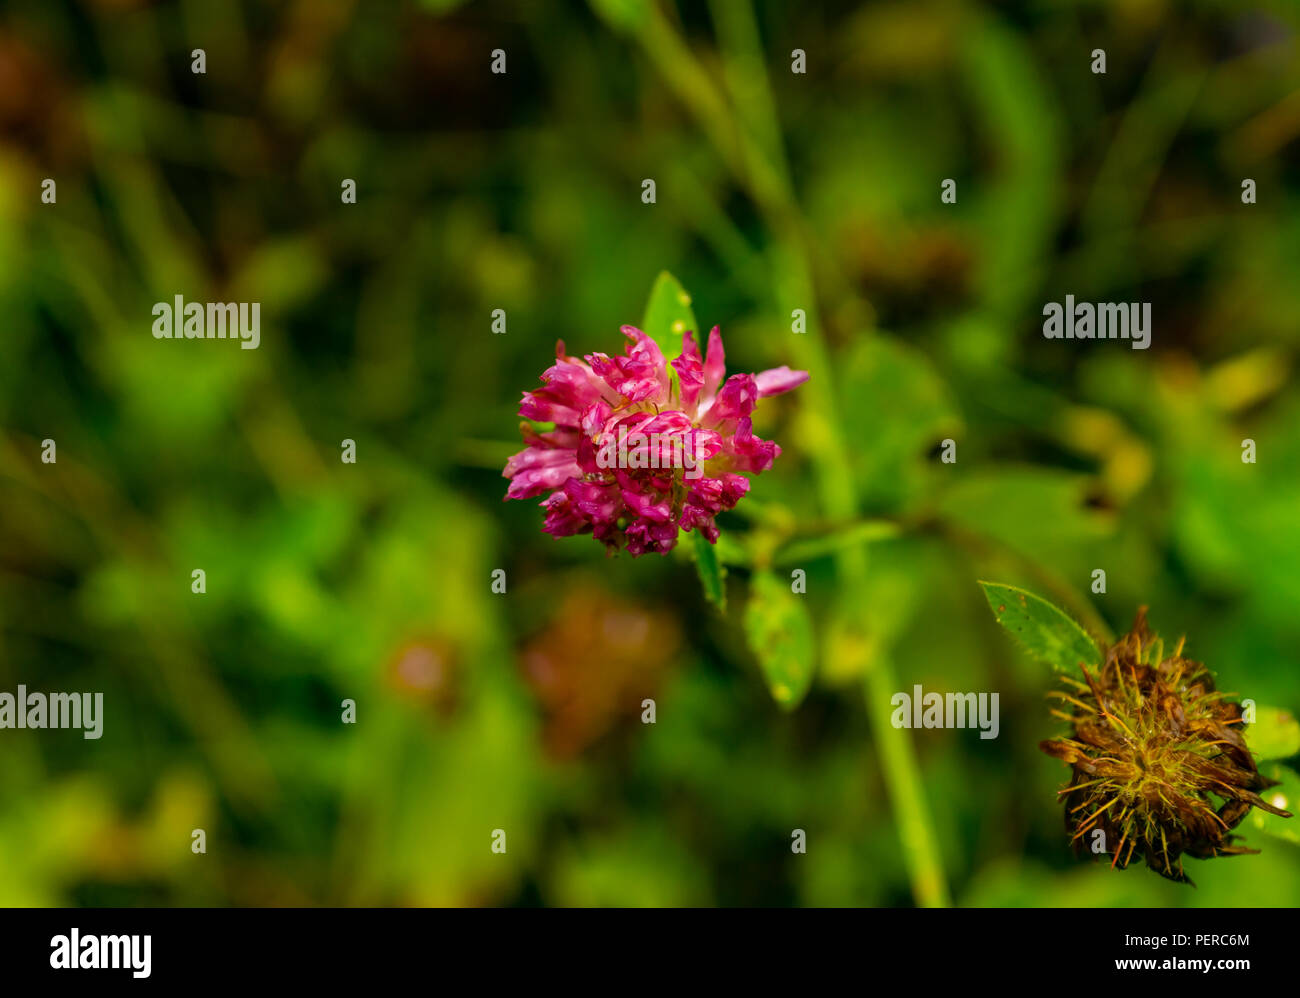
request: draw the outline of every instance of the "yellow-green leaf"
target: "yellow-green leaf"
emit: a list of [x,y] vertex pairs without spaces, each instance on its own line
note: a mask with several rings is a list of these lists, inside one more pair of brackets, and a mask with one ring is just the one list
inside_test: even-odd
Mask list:
[[660,348],[666,359],[671,361],[681,354],[682,334],[686,331],[696,332],[697,343],[700,337],[691,305],[691,298],[673,275],[664,270],[658,276],[651,292],[641,324],[641,329],[653,338]]
[[749,645],[759,662],[773,697],[782,708],[790,710],[796,707],[806,695],[813,677],[815,647],[811,620],[802,596],[793,593],[788,582],[767,571],[759,571],[752,576],[750,598],[746,608],[744,624]]
[[1255,713],[1255,721],[1247,726],[1244,733],[1249,749],[1261,760],[1285,759],[1300,753],[1300,723],[1291,712],[1276,707],[1258,706]]

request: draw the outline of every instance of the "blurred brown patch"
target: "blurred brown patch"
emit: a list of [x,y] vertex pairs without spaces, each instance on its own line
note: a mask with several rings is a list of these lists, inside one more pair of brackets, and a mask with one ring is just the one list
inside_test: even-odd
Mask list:
[[524,646],[521,662],[525,678],[546,714],[543,737],[548,753],[558,758],[574,757],[623,721],[640,717],[643,699],[653,697],[671,668],[681,643],[678,625],[670,614],[623,601],[593,587],[581,587],[569,593],[552,623]]
[[0,141],[25,149],[44,165],[66,165],[83,146],[81,128],[69,112],[68,89],[54,68],[35,50],[17,38],[0,32]]
[[386,670],[386,680],[389,686],[405,699],[414,701],[430,708],[445,716],[454,712],[459,702],[458,672],[455,651],[446,641],[438,638],[422,638],[405,643],[390,660]]
[[887,239],[871,225],[850,224],[840,233],[841,253],[855,282],[889,321],[915,320],[943,309],[958,307],[969,298],[974,270],[974,257],[969,247],[958,233],[941,228],[915,230],[903,233],[891,233]]

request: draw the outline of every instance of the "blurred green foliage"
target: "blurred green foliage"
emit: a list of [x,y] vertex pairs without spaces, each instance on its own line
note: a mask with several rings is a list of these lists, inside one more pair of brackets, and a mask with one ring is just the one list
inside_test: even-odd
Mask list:
[[[1294,712],[1300,707],[1300,417],[1293,293],[1300,262],[1300,10],[1285,0],[758,3],[499,3],[9,1],[0,23],[0,688],[104,691],[105,734],[0,731],[0,904],[321,905],[1293,905],[1300,893],[1295,823],[1257,814],[1240,829],[1261,855],[1192,864],[1198,890],[1071,857],[1055,795],[1067,773],[1036,750],[1056,728],[1046,711],[1051,672],[1014,647],[989,613],[976,578],[995,578],[1050,597],[1102,641],[1126,629],[1138,604],[1238,695]],[[519,447],[516,406],[565,339],[570,354],[617,350],[662,270],[679,278],[702,329],[721,324],[731,369],[808,368],[810,383],[760,408],[756,433],[780,441],[784,454],[721,526],[727,609],[705,602],[690,556],[609,560],[590,538],[551,539],[533,503],[503,503],[502,464]],[[1088,301],[1152,301],[1153,348],[1043,340],[1040,308],[1069,294]],[[261,301],[261,348],[152,338],[150,306],[179,294],[191,301]],[[1001,692],[1001,734],[891,728],[881,701],[910,687]],[[1295,801],[1295,760],[1268,764]],[[786,591],[793,569],[807,571],[806,595]],[[773,701],[768,682],[791,689],[789,712]],[[208,830],[207,855],[189,852],[196,827]],[[1258,182],[1258,204],[1240,202],[1244,177]],[[57,204],[40,203],[43,178],[57,180]],[[357,701],[357,724],[340,724],[342,700]],[[508,52],[507,74],[488,71],[495,48]],[[208,73],[190,73],[190,50],[202,47]],[[41,440],[57,441],[57,464],[40,462]],[[357,464],[339,461],[341,440],[356,440]],[[357,204],[340,203],[343,179],[356,179]],[[492,310],[507,311],[508,333],[491,334]],[[1093,569],[1107,570],[1106,594],[1089,592]],[[1109,55],[1104,77],[1088,70],[1097,47]],[[957,204],[939,202],[945,178],[957,180]],[[807,831],[807,855],[790,853],[795,828]],[[190,571],[202,567],[208,592],[191,594]]]

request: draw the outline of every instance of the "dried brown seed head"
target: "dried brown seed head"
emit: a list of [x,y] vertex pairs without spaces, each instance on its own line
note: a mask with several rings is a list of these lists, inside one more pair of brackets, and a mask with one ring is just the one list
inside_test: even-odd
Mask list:
[[1235,844],[1231,833],[1253,806],[1289,818],[1257,793],[1275,783],[1259,773],[1243,737],[1241,707],[1216,690],[1212,674],[1201,664],[1182,656],[1183,641],[1165,658],[1163,641],[1148,632],[1145,606],[1138,611],[1132,630],[1108,649],[1096,674],[1081,666],[1085,682],[1062,677],[1069,689],[1051,693],[1071,710],[1053,710],[1053,714],[1072,723],[1071,737],[1042,742],[1040,749],[1072,766],[1072,780],[1064,791],[1066,825],[1077,853],[1093,842],[1097,831],[1104,833],[1103,850],[1113,853],[1112,866],[1126,867],[1136,855],[1164,877],[1190,883],[1180,860],[1183,853],[1199,858],[1258,852]]

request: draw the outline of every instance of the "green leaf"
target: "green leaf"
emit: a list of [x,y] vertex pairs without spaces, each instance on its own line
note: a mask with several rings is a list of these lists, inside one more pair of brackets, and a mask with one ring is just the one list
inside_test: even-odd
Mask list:
[[961,421],[949,391],[926,357],[918,350],[881,334],[859,340],[837,356],[833,375],[844,399],[871,399],[872,405],[847,405],[840,415],[845,436],[851,440],[871,440],[871,446],[852,448],[848,462],[859,484],[861,506],[884,511],[904,510],[929,491],[937,474],[936,464],[927,453],[946,437],[960,437]]
[[1080,664],[1095,665],[1101,661],[1102,653],[1094,641],[1073,618],[1046,600],[1017,587],[981,581],[986,598],[998,621],[1011,632],[1033,657],[1058,669],[1069,670]]
[[658,276],[651,292],[641,324],[641,329],[652,337],[659,346],[666,359],[671,361],[681,354],[683,332],[690,331],[697,333],[697,342],[701,338],[691,306],[691,298],[677,280],[668,271],[662,271]]
[[721,612],[725,612],[725,571],[720,562],[715,547],[697,528],[691,534],[693,541],[693,557],[706,598],[717,606]]
[[744,627],[749,644],[761,666],[772,696],[783,709],[792,710],[803,700],[810,686],[814,670],[814,640],[811,620],[801,596],[792,593],[789,582],[767,571],[759,571],[752,576],[750,598],[745,612]]
[[1284,818],[1253,807],[1250,812],[1250,824],[1255,830],[1293,843],[1300,844],[1300,810],[1300,779],[1294,771],[1278,763],[1271,763],[1260,768],[1261,773],[1273,780],[1278,781],[1278,785],[1267,788],[1259,792],[1261,797],[1271,804],[1291,813],[1292,818]]
[[1258,706],[1255,714],[1256,720],[1245,728],[1244,734],[1251,751],[1261,760],[1285,759],[1300,753],[1300,723],[1291,712],[1276,707]]
[[1052,468],[993,464],[973,471],[948,487],[937,501],[937,511],[943,520],[995,541],[1034,562],[1061,566],[1076,564],[1081,555],[1115,532],[1115,517],[1089,507],[1087,498],[1091,483],[1088,476]]

